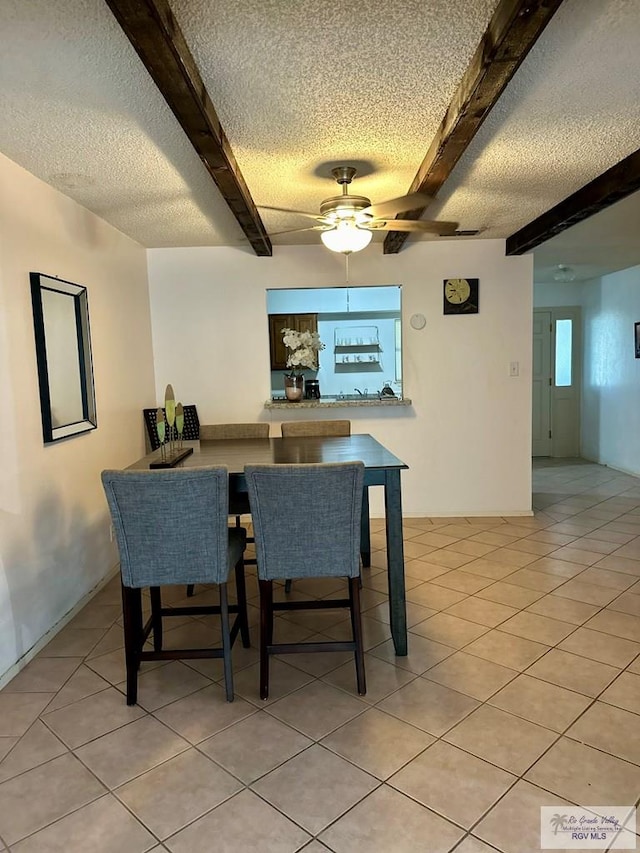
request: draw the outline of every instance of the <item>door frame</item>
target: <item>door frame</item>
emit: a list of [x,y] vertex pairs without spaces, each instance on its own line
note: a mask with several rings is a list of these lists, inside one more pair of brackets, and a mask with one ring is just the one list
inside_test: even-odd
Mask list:
[[[583,339],[582,328],[582,315],[581,306],[536,306],[533,313],[548,312],[551,316],[550,360],[551,380],[550,408],[551,440],[551,449],[550,458],[570,458],[570,456],[579,456],[581,452],[581,438],[582,416],[581,406],[582,392]],[[575,422],[575,454],[560,453],[560,438],[562,430],[558,420],[562,415],[561,394],[555,383],[556,325],[558,320],[569,319],[573,321],[572,330],[572,383],[570,387],[573,391],[571,405]]]

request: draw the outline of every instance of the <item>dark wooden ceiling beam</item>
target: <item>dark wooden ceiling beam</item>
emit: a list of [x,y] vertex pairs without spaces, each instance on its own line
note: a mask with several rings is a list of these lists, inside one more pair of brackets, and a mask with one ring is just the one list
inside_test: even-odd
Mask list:
[[271,242],[239,168],[190,50],[166,0],[105,0],[138,54],[214,181],[258,256],[272,256]]
[[510,236],[506,242],[506,255],[520,255],[535,248],[558,234],[640,189],[640,149],[624,159],[546,212]]
[[[408,192],[421,192],[434,197],[442,186],[518,68],[561,4],[562,0],[501,0],[461,81],[447,109],[446,113]],[[410,233],[389,231],[384,242],[384,254],[398,253]],[[419,219],[425,208],[396,215],[400,219]]]

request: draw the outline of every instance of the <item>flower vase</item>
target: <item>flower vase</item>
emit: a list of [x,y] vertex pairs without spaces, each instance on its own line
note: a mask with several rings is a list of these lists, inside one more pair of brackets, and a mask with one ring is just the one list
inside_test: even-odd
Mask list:
[[303,376],[296,374],[284,375],[284,386],[286,399],[290,402],[298,402],[302,399],[303,393]]

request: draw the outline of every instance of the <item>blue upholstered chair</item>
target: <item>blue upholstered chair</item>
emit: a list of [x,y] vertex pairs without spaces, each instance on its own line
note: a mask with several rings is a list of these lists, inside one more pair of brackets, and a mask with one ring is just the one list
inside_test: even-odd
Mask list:
[[[354,651],[358,692],[363,695],[366,691],[360,605],[360,524],[362,505],[364,465],[360,462],[295,465],[252,465],[244,467],[255,535],[260,596],[260,696],[265,700],[269,695],[269,655],[306,652]],[[273,642],[274,611],[350,607],[353,640],[348,641],[277,644]],[[348,577],[349,598],[277,602],[273,601],[273,579],[318,578],[323,577]],[[302,514],[306,520],[304,535],[296,535]]]
[[[270,427],[267,422],[256,422],[252,423],[238,423],[204,424],[199,425],[199,437],[201,441],[215,440],[268,439]],[[235,516],[236,528],[241,526],[241,516],[249,514],[250,510],[246,493],[232,493],[230,497],[229,514]],[[245,558],[245,565],[255,565],[255,558]],[[194,593],[194,585],[189,585],[187,589],[187,595],[191,597]],[[253,537],[247,536],[247,544],[254,543]]]
[[[247,615],[243,557],[246,541],[244,528],[228,528],[228,471],[224,466],[193,469],[103,471],[102,478],[120,554],[127,681],[127,704],[132,705],[137,702],[137,672],[142,660],[223,657],[227,701],[233,701],[233,681],[231,663],[231,648],[239,631],[245,647],[250,645]],[[204,614],[221,614],[222,648],[162,650],[162,617]],[[215,606],[162,607],[161,588],[167,585],[196,583],[218,584],[220,604]],[[237,592],[237,605],[228,605],[226,581],[234,567]],[[151,616],[143,625],[141,588],[150,588]],[[153,631],[153,650],[143,650],[145,642]],[[232,628],[229,623],[229,613],[236,614]]]
[[[281,433],[283,438],[290,437],[343,437],[351,435],[351,421],[346,419],[338,420],[309,420],[281,423]],[[362,514],[368,525],[369,511],[368,488],[363,489],[363,499]],[[285,592],[290,593],[292,586],[291,579],[286,579]],[[363,565],[369,566],[368,557]]]
[[[208,424],[200,424],[196,407],[195,405],[184,405],[185,427],[183,435],[184,440],[200,440],[204,441],[213,440],[264,439],[269,438],[270,425],[266,422]],[[156,419],[157,409],[143,409],[144,420],[147,431],[148,450],[153,451],[159,448],[160,442],[158,437]],[[245,494],[239,493],[230,495],[229,514],[236,516],[236,526],[240,526],[240,515],[249,514],[248,500]],[[329,423],[350,423],[337,421]]]
[[[206,424],[200,425],[199,437],[201,441],[216,440],[269,439],[270,424],[266,422],[255,422],[253,423]],[[231,494],[228,514],[236,516],[236,526],[240,526],[240,516],[251,513],[246,493]]]

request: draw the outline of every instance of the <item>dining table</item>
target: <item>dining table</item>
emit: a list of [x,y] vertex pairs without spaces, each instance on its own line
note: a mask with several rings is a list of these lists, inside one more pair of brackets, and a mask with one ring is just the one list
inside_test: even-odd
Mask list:
[[[363,565],[370,565],[370,530],[368,510],[368,487],[381,486],[384,490],[385,526],[390,628],[396,655],[407,656],[407,636],[402,523],[401,471],[409,467],[369,434],[354,434],[345,437],[326,436],[282,437],[254,439],[209,440],[183,442],[182,447],[192,451],[177,463],[179,467],[188,468],[222,465],[228,468],[230,492],[242,493],[247,491],[244,469],[248,464],[297,464],[360,461],[364,464],[364,509],[361,524],[361,550]],[[158,449],[130,465],[128,469],[148,469],[161,461],[162,450]]]

